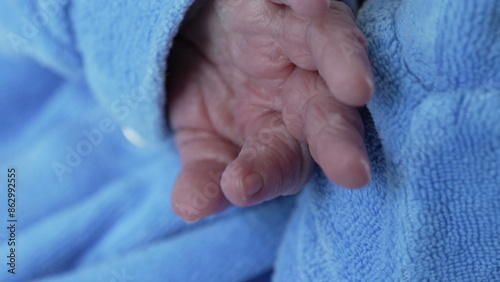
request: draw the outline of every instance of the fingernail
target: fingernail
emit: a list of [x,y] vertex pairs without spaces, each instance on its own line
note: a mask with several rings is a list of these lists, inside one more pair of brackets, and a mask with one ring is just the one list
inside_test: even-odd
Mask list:
[[361,162],[365,170],[366,174],[368,178],[368,182],[371,182],[371,169],[369,164],[366,159],[361,159]]
[[365,79],[369,87],[370,91],[370,97],[373,96],[373,95],[375,91],[375,85],[373,80],[374,79],[369,76],[368,75]]
[[332,7],[334,1],[332,0],[326,0],[327,4],[327,7],[330,8]]
[[247,176],[246,176],[244,181],[246,189],[245,194],[246,198],[250,198],[252,197],[261,191],[263,186],[263,181],[261,176],[257,173],[253,173]]

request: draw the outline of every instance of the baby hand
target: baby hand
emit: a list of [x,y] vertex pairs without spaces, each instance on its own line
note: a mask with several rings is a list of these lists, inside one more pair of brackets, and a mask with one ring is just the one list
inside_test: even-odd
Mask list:
[[353,188],[362,187],[370,181],[370,170],[363,140],[363,126],[356,107],[366,104],[374,90],[373,77],[362,34],[357,28],[351,10],[341,2],[320,0],[215,0],[197,10],[193,7],[176,40],[169,59],[168,105],[169,119],[181,157],[182,167],[172,191],[172,205],[177,214],[187,221],[194,221],[222,210],[232,204],[243,206],[254,205],[273,198],[298,192],[310,177],[315,161],[319,164],[329,179],[341,186]]

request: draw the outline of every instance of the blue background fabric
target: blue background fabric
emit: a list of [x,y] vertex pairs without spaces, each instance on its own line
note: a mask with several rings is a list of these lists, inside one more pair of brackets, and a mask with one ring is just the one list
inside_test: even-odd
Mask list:
[[360,12],[358,20],[369,41],[371,56],[377,80],[377,91],[369,106],[374,125],[366,119],[368,149],[373,167],[373,182],[363,189],[352,191],[338,187],[328,181],[320,174],[313,179],[315,183],[301,195],[282,244],[274,278],[281,281],[500,281],[500,32],[500,3],[496,1],[371,0]]
[[[366,141],[373,168],[373,182],[362,190],[347,190],[330,183],[319,170],[298,197],[286,197],[249,209],[232,208],[225,212],[194,224],[185,224],[174,215],[168,196],[180,164],[172,140],[166,133],[162,109],[166,96],[163,89],[167,54],[177,29],[191,0],[109,1],[28,0],[5,2],[0,12],[0,163],[6,177],[8,167],[15,166],[18,170],[16,275],[7,274],[8,229],[0,228],[0,281],[245,281],[274,269],[273,280],[280,281],[480,280],[493,281],[500,277],[500,73],[500,2],[484,0],[473,1],[369,0],[360,12],[358,21],[367,36],[377,81],[377,92],[363,115],[367,129]],[[0,204],[0,223],[6,224],[6,201]]]

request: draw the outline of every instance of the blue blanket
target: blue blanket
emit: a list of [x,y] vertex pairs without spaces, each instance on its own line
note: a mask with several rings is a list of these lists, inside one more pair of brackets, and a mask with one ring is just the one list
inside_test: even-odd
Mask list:
[[[378,87],[374,100],[362,112],[367,130],[366,142],[373,167],[373,182],[363,189],[352,191],[333,185],[318,171],[299,196],[282,198],[248,209],[233,208],[194,224],[186,224],[175,216],[170,208],[169,193],[180,163],[171,138],[166,131],[163,116],[166,57],[176,31],[191,0],[105,1],[26,0],[4,2],[0,14],[0,165],[3,182],[0,199],[0,281],[243,281],[258,277],[266,279],[271,270],[276,281],[364,281],[409,280],[498,281],[500,271],[500,1],[369,0],[359,13],[359,22],[368,39]],[[7,211],[7,181],[9,168],[16,169],[15,211],[12,218]]]

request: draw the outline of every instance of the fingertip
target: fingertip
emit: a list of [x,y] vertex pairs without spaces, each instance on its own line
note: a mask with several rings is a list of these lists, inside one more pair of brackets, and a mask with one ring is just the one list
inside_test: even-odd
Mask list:
[[171,197],[171,205],[174,212],[177,216],[187,223],[193,223],[201,219],[201,216],[194,214],[196,213],[188,212],[193,209],[187,204],[182,203],[176,201],[178,200],[173,197]]
[[341,155],[337,158],[335,164],[330,165],[330,169],[326,169],[325,172],[328,178],[336,184],[342,187],[354,189],[358,189],[363,187],[371,182],[371,170],[370,165],[368,161],[364,156],[360,158],[356,155],[359,155],[355,153],[348,154],[346,152],[343,156]]
[[213,211],[207,213],[203,213],[191,212],[193,211],[193,207],[189,205],[180,203],[176,203],[172,202],[172,207],[175,214],[180,218],[187,223],[193,223],[197,222],[206,217],[216,213],[224,211],[226,209],[232,205],[227,201],[227,200],[222,203]]
[[199,220],[205,216],[200,213],[200,210],[199,210],[194,207],[193,207],[192,203],[184,201],[185,200],[181,198],[183,197],[179,197],[179,193],[172,193],[171,200],[171,205],[174,212],[177,216],[187,223],[193,223]]
[[234,205],[241,207],[246,207],[258,204],[264,201],[264,181],[262,176],[258,173],[254,172],[250,172],[247,176],[237,175],[228,172],[223,175],[221,187],[224,194],[229,201]]
[[259,125],[249,135],[238,157],[227,167],[222,176],[221,188],[227,199],[237,206],[249,206],[259,204],[285,194],[289,194],[300,189],[297,185],[306,181],[304,178],[308,177],[312,163],[304,151],[307,151],[307,146],[304,146],[287,131],[281,115],[274,113],[268,113],[253,123]]
[[263,188],[263,180],[262,176],[258,173],[254,172],[244,178],[243,183],[243,189],[244,199],[247,200],[252,198],[260,192]]
[[221,184],[221,188],[226,198],[234,205],[241,207],[245,207],[249,205],[246,197],[244,191],[243,182],[241,179],[242,172],[241,164],[238,164],[236,159],[227,168],[222,175]]
[[214,161],[202,161],[183,166],[174,184],[171,195],[171,205],[174,212],[186,222],[194,222],[225,209],[227,207],[225,198],[220,188],[220,175],[225,166],[224,164]]
[[311,154],[322,169],[329,180],[342,187],[349,188],[360,188],[365,186],[370,182],[371,176],[370,164],[364,146],[362,138],[359,132],[352,127],[340,128],[342,127],[334,127],[335,131],[324,130],[319,134],[314,137],[314,143],[310,145]]
[[215,207],[207,209],[199,209],[191,203],[187,202],[177,201],[173,196],[171,199],[171,205],[174,212],[180,218],[187,223],[194,223],[204,218],[209,216],[223,211],[232,205],[227,200],[223,200],[218,203]]
[[350,177],[346,177],[344,185],[340,185],[346,188],[356,189],[363,188],[371,182],[371,170],[370,166],[368,162],[365,158],[362,158],[352,165],[358,168],[353,169],[352,173]]
[[[303,164],[304,161],[294,159],[297,156],[289,155],[285,164],[285,159],[279,161],[276,156],[267,152],[260,152],[262,153],[252,161],[248,163],[238,159],[232,164],[228,168],[222,176],[221,188],[224,194],[229,201],[236,206],[245,207],[256,205],[285,194],[289,195],[297,192],[302,187],[297,187],[300,183],[304,183],[310,175],[312,165],[312,161]],[[285,148],[285,155],[289,154]],[[304,168],[300,168],[301,163]]]
[[330,90],[338,101],[346,105],[354,107],[360,107],[368,104],[375,92],[375,84],[371,71],[366,71],[362,71],[354,72],[347,74],[342,79],[339,74],[333,82],[331,80],[327,82]]
[[374,79],[372,75],[367,75],[365,78],[365,80],[367,88],[366,92],[370,94],[368,96],[371,98],[373,95],[375,91],[375,84]]
[[367,176],[367,180],[368,180],[366,184],[365,185],[371,182],[372,178],[371,169],[371,167],[369,163],[368,159],[363,158],[362,157],[361,162],[365,170],[365,172]]

